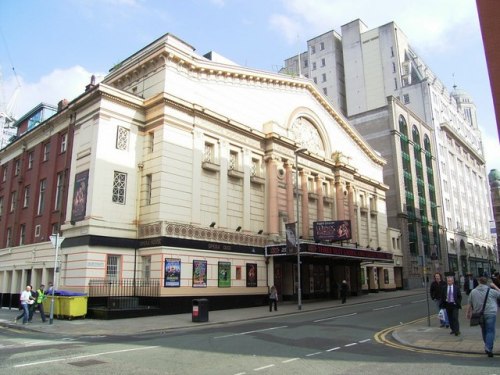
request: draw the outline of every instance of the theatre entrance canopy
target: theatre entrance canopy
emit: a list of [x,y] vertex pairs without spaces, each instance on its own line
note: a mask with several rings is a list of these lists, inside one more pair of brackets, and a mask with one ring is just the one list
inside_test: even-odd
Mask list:
[[[393,254],[389,252],[371,250],[353,247],[347,247],[335,245],[301,242],[300,245],[300,256],[310,256],[327,257],[349,259],[354,259],[362,261],[377,261],[391,263],[393,262]],[[289,247],[285,244],[280,244],[276,245],[269,245],[265,246],[265,256],[268,257],[289,256],[296,255],[296,247]]]

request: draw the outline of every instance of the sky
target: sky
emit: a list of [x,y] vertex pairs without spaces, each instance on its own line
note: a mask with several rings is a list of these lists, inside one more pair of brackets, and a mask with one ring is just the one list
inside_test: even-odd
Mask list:
[[0,110],[11,108],[14,115],[18,118],[41,102],[55,105],[63,98],[70,100],[82,93],[92,74],[96,75],[98,82],[115,65],[167,32],[173,34],[193,46],[200,55],[212,50],[243,66],[276,72],[284,65],[284,60],[306,50],[308,40],[333,29],[340,34],[342,25],[359,18],[371,29],[394,21],[407,36],[413,48],[451,92],[455,85],[469,93],[475,102],[486,156],[487,170],[500,168],[500,151],[496,121],[475,0],[187,0],[0,0]]

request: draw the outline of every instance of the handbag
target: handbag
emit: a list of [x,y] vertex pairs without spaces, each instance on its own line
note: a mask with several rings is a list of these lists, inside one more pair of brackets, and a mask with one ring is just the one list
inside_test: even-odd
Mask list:
[[472,313],[470,321],[470,326],[484,325],[484,311],[486,303],[490,289],[488,288],[481,311],[478,313]]

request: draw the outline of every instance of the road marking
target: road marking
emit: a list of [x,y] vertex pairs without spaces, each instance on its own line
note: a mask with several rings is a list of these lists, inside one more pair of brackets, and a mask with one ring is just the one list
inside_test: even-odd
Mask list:
[[371,341],[371,339],[367,339],[359,341],[359,343],[363,343]]
[[314,356],[323,353],[321,352],[314,352],[316,353],[306,354],[306,357]]
[[384,309],[388,309],[401,306],[401,304],[396,304],[398,305],[393,305],[385,307],[377,308],[373,309],[373,311],[384,310]]
[[245,332],[238,333],[227,335],[214,337],[214,339],[224,338],[238,336],[250,334],[259,332],[263,332],[273,330],[285,328],[289,327],[287,326],[281,326],[277,327],[274,327],[265,329],[249,331]]
[[335,348],[327,349],[326,352],[328,352],[334,351],[340,349],[340,347],[333,347]]
[[426,299],[421,299],[423,300],[416,300],[411,302],[412,304],[416,303],[420,303],[426,301]]
[[[391,341],[386,337],[390,334],[400,326],[393,326],[378,332],[374,336],[375,340],[379,343],[396,349],[403,350],[420,353],[440,355],[445,355],[454,357],[473,358],[484,357],[484,355],[479,354],[465,353],[461,353],[443,350],[424,349],[424,348],[413,347]],[[408,325],[420,322],[428,318],[421,318],[410,322],[406,323]]]
[[59,362],[87,358],[92,357],[96,357],[104,355],[122,353],[141,350],[146,350],[158,348],[158,346],[148,346],[150,347],[139,348],[135,348],[119,350],[99,353],[92,354],[79,356],[75,356],[49,360],[21,364],[13,366],[15,368],[19,368],[23,367],[34,366],[43,364]]
[[321,319],[315,320],[312,322],[319,322],[326,321],[339,318],[345,317],[349,317],[355,315],[357,315],[357,313],[353,313],[349,314],[337,316]]
[[358,344],[356,343],[352,343],[344,345],[346,347],[348,347],[353,346]]
[[258,368],[257,368],[252,371],[259,371],[269,368],[276,366],[273,364],[265,366]]
[[287,360],[282,361],[282,363],[287,363],[295,361],[301,359],[297,357],[296,358],[292,358]]

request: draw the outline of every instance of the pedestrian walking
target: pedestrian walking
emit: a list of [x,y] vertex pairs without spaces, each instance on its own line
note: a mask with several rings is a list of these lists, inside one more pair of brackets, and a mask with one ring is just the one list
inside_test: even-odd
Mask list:
[[341,296],[342,304],[345,304],[346,302],[348,292],[349,288],[347,283],[346,280],[343,280],[340,287],[340,294]]
[[273,305],[274,307],[274,311],[277,311],[277,309],[278,293],[276,287],[273,285],[270,290],[269,301],[269,309],[270,313],[272,310]]
[[440,307],[442,298],[441,293],[442,293],[442,289],[446,287],[446,282],[442,278],[441,273],[434,273],[434,280],[430,286],[430,296],[436,307],[438,314],[443,310],[442,317],[440,320],[440,327],[444,327],[449,328],[449,323],[448,318],[445,309]]
[[460,336],[460,331],[458,315],[461,308],[462,295],[458,286],[454,284],[454,276],[448,275],[446,278],[447,282],[445,286],[441,289],[441,299],[440,308],[445,308],[447,314],[451,331],[450,334],[454,334],[456,336]]
[[23,318],[22,324],[26,324],[28,322],[29,316],[29,306],[34,303],[34,299],[31,295],[31,286],[27,285],[25,290],[21,293],[20,300],[21,307],[22,309],[22,313],[15,318],[14,321],[16,324],[19,319]]
[[478,286],[478,282],[476,278],[475,279],[472,273],[467,273],[466,277],[464,281],[464,290],[467,296],[468,295],[469,295],[472,290]]
[[44,291],[44,284],[42,284],[36,292],[35,302],[32,306],[34,307],[30,310],[30,315],[29,320],[31,323],[33,315],[37,310],[39,311],[41,316],[42,322],[46,323],[46,317],[44,311],[43,302],[46,298],[46,295]]
[[479,285],[471,291],[469,298],[469,307],[467,313],[467,319],[471,319],[472,313],[480,313],[484,309],[483,314],[484,320],[482,324],[480,324],[485,353],[490,357],[493,357],[493,349],[496,332],[495,333],[496,317],[498,309],[498,302],[500,299],[500,289],[493,282],[488,286],[486,277],[479,277]]

